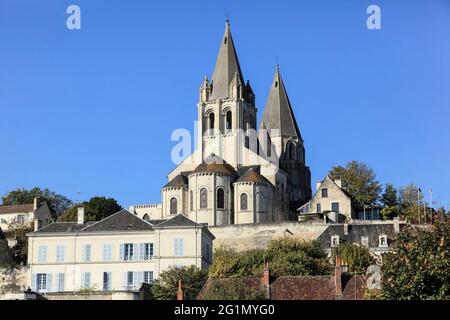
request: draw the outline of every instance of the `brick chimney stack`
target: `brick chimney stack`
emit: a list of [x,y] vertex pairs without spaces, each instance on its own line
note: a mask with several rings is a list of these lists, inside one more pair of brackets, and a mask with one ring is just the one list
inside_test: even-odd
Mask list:
[[179,280],[178,285],[177,300],[183,300],[183,293],[182,286],[182,282],[183,281]]
[[336,257],[335,274],[335,286],[336,294],[338,295],[342,295],[343,288],[342,287],[342,266],[341,259],[338,257]]
[[39,197],[35,197],[33,203],[33,211],[36,211],[38,209],[39,203]]
[[270,276],[269,263],[267,262],[264,263],[263,280],[263,285],[268,286],[270,285]]

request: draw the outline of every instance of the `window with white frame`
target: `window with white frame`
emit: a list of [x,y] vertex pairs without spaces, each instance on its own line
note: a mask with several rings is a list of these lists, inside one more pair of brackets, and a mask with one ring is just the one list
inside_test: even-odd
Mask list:
[[56,250],[56,261],[59,262],[64,262],[65,260],[65,246],[63,245],[57,245]]
[[90,288],[91,286],[91,273],[89,272],[85,272],[81,273],[81,288],[83,289]]
[[91,260],[91,245],[89,244],[87,244],[82,246],[82,261],[85,262],[90,262]]
[[103,272],[103,291],[111,291],[112,287],[112,273],[110,272]]
[[65,274],[63,273],[58,273],[57,278],[57,283],[58,292],[63,292],[65,289]]
[[112,245],[110,244],[104,244],[103,247],[103,261],[111,261],[112,259]]
[[145,271],[144,274],[144,283],[149,284],[153,282],[153,271]]
[[121,260],[126,260],[124,261],[133,260],[135,252],[135,245],[132,243],[124,243],[126,244],[121,244],[120,248],[120,252]]
[[154,247],[153,243],[144,243],[143,246],[144,255],[143,259],[145,260],[149,260],[153,258],[154,252]]
[[174,239],[174,255],[177,256],[182,256],[184,253],[184,243],[183,239],[177,238],[178,239]]
[[331,238],[331,245],[332,247],[336,247],[338,246],[340,241],[339,236],[340,235],[333,235]]
[[369,238],[366,236],[362,236],[361,239],[361,245],[364,247],[368,248],[369,246]]
[[38,249],[38,261],[39,263],[43,263],[47,262],[47,246],[39,246]]
[[47,286],[48,284],[47,279],[48,281],[47,274],[43,273],[38,273],[36,276],[36,286],[37,292],[42,292],[47,291]]
[[387,248],[388,246],[387,236],[385,235],[380,235],[379,238],[379,247],[383,248]]

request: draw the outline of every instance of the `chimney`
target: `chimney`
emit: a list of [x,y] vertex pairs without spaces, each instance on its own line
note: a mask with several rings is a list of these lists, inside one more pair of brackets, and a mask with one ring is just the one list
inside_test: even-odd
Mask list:
[[34,231],[37,231],[39,228],[39,221],[40,220],[36,219],[34,221]]
[[340,188],[342,188],[342,180],[341,179],[337,179],[333,181],[335,182],[335,184]]
[[39,201],[39,197],[35,197],[34,199],[33,206],[33,211],[36,211],[38,209]]
[[270,285],[270,276],[269,263],[267,262],[264,263],[263,277],[262,282],[263,280],[263,285],[268,286]]
[[338,295],[342,295],[342,272],[341,259],[338,257],[336,257],[335,274],[334,278],[335,282],[335,293]]
[[77,220],[77,224],[84,224],[84,219],[85,211],[84,207],[78,207],[78,213]]
[[399,217],[394,217],[393,220],[394,231],[395,233],[399,233],[400,231],[400,224]]
[[183,293],[182,286],[182,282],[180,279],[178,285],[177,300],[183,300]]
[[320,186],[322,182],[321,181],[317,181],[316,184],[316,191],[319,190]]
[[344,223],[343,227],[344,231],[344,235],[348,235],[348,224],[346,223]]

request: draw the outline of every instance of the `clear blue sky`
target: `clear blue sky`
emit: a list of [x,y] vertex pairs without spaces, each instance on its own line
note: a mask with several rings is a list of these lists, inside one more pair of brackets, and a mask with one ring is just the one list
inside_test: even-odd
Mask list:
[[[198,89],[204,74],[211,76],[223,31],[226,11],[230,13],[231,28],[245,78],[250,80],[256,95],[260,118],[265,103],[278,56],[284,80],[306,145],[306,160],[312,171],[313,182],[324,177],[330,168],[355,159],[366,163],[375,170],[381,183],[392,182],[398,187],[413,181],[426,191],[432,185],[434,198],[445,205],[450,203],[450,0],[410,0],[232,1],[48,0],[44,1],[0,0],[0,195],[14,188],[47,187],[76,200],[78,190],[83,200],[95,195],[114,197],[124,206],[136,203],[160,202],[160,188],[166,183],[166,176],[174,167],[169,157],[174,143],[169,140],[175,128],[192,128],[197,116]],[[379,4],[382,15],[382,30],[372,31],[366,28],[366,10],[369,4]],[[81,7],[82,30],[71,31],[66,28],[66,7],[74,3]]]

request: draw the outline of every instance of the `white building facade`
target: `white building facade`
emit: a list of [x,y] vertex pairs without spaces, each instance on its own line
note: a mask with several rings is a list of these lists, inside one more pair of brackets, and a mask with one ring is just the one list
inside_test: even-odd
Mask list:
[[28,280],[29,286],[32,290],[40,293],[90,291],[138,291],[143,283],[151,283],[160,273],[172,266],[186,266],[193,265],[205,270],[212,261],[212,242],[214,237],[205,226],[191,221],[182,215],[173,216],[163,221],[145,221],[125,209],[98,222],[90,222],[86,223],[82,220],[83,212],[79,213],[79,222],[69,222],[53,223],[29,234],[28,265],[29,263]]

